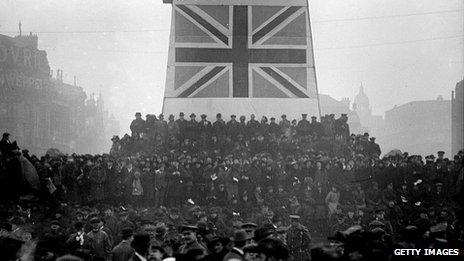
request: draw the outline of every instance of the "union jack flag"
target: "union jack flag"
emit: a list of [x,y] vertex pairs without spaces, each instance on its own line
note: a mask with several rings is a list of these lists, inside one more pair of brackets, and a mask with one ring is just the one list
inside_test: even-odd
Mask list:
[[221,97],[260,98],[314,98],[317,93],[308,10],[306,6],[221,5],[179,4],[173,4],[173,27],[171,37],[170,63],[168,67],[168,82],[164,97],[189,98],[217,98]]

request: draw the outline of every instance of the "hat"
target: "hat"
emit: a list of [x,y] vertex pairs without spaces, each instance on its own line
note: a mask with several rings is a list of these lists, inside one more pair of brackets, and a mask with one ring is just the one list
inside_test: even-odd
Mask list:
[[247,118],[243,115],[239,117],[241,118],[239,119],[245,119]]
[[242,224],[241,228],[246,230],[249,229],[256,229],[258,227],[257,224],[249,222],[250,223],[246,223]]
[[384,228],[387,226],[384,223],[377,220],[372,221],[370,224],[369,222],[369,227],[372,229],[376,227]]
[[189,225],[183,225],[182,227],[181,225],[180,231],[181,233],[186,232],[197,232],[198,228],[197,226]]
[[141,116],[141,113],[140,112],[136,112],[135,115],[136,116]]
[[370,140],[374,141],[376,138],[374,137],[370,137]]
[[60,222],[57,220],[52,220],[50,224],[51,225],[56,225],[61,226]]
[[437,153],[438,155],[442,155],[446,153],[443,151],[438,151]]
[[343,117],[346,117],[347,115],[348,114],[344,113],[340,115]]
[[221,113],[217,113],[216,117],[218,117],[216,118],[222,117]]
[[3,135],[1,136],[6,137],[10,136],[10,134],[6,132],[7,133],[3,133]]
[[230,239],[235,242],[239,242],[248,241],[246,240],[250,239],[248,235],[245,230],[241,229],[235,231],[233,237]]
[[236,115],[232,115],[229,117],[233,118],[236,118]]
[[197,116],[193,113],[191,114],[190,115],[191,119],[192,117],[196,117]]
[[93,217],[90,221],[91,224],[95,224],[100,222],[101,220],[101,219],[97,217]]
[[275,117],[271,117],[270,120],[275,120]]
[[181,113],[180,111],[179,116],[184,116],[185,115],[182,111]]
[[302,117],[307,117],[308,114],[302,114]]
[[174,116],[175,115],[171,114],[170,113],[169,118],[174,118]]
[[208,116],[206,114],[202,114],[201,117],[202,118],[206,118]]
[[123,238],[127,238],[133,235],[133,231],[132,228],[127,227],[127,228],[122,229],[121,234]]
[[270,235],[274,234],[275,230],[274,230],[270,228],[262,227],[257,229],[256,229],[254,234],[254,238],[256,241],[260,241],[260,240],[265,238]]
[[276,233],[281,234],[285,233],[290,229],[286,227],[281,227],[283,226],[279,227],[276,229]]
[[282,118],[286,118],[287,117],[284,113],[281,117]]

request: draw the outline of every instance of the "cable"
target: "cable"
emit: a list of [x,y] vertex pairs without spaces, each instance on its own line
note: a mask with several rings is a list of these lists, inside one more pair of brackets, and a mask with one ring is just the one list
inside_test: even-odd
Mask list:
[[[415,13],[394,15],[380,16],[369,17],[351,18],[332,19],[324,20],[317,20],[311,23],[327,23],[332,22],[353,21],[372,20],[393,18],[404,17],[418,16],[425,15],[437,14],[450,13],[455,13],[464,11],[464,9],[457,9],[453,10],[447,10],[431,12]],[[151,32],[163,32],[170,31],[170,29],[140,29],[138,30],[95,30],[73,31],[38,31],[33,33],[40,34],[83,34],[106,33],[128,33]],[[17,31],[0,31],[0,33],[17,33]]]
[[315,50],[329,50],[348,49],[352,49],[369,47],[384,46],[390,45],[405,44],[421,42],[433,41],[440,40],[450,39],[461,38],[461,41],[464,37],[464,35],[456,35],[458,36],[439,37],[423,39],[405,41],[391,42],[373,44],[359,45],[343,47],[339,47],[315,48]]
[[[142,29],[140,30],[102,30],[74,31],[44,31],[32,32],[35,34],[92,34],[97,33],[95,34],[102,33],[129,33],[150,32],[158,32],[171,31],[168,29]],[[0,31],[0,33],[17,33],[17,31]]]
[[365,17],[355,18],[347,18],[337,19],[319,20],[312,22],[315,23],[325,23],[332,22],[353,21],[372,20],[383,19],[394,18],[407,17],[436,14],[451,13],[455,13],[464,11],[464,9],[457,9],[453,10],[448,10],[432,12],[415,13],[405,14],[392,15],[382,16]]

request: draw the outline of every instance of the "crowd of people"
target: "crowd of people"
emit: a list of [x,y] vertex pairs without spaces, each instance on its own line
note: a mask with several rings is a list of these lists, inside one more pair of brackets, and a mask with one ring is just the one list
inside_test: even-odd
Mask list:
[[395,151],[380,158],[381,148],[369,134],[355,135],[350,133],[347,115],[324,115],[319,122],[316,117],[290,121],[284,114],[280,120],[264,117],[258,122],[252,114],[249,119],[232,115],[226,122],[219,113],[212,124],[204,114],[198,122],[194,113],[187,121],[182,112],[177,119],[171,114],[166,122],[163,116],[147,115],[145,120],[137,112],[130,128],[132,133],[121,138],[114,136],[110,153],[101,155],[47,155],[36,157],[9,140],[9,134],[5,133],[0,142],[0,193],[2,208],[0,212],[0,253],[10,253],[7,260],[15,260],[20,255],[25,260],[52,260],[74,256],[86,260],[184,260],[356,260],[391,259],[395,248],[442,248],[463,249],[464,229],[462,222],[463,183],[464,177],[462,151],[451,159],[446,158],[443,151],[424,157]]

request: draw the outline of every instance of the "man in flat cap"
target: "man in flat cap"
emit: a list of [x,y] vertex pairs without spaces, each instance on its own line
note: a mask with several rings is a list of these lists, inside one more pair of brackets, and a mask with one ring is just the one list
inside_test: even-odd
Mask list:
[[91,231],[87,233],[87,236],[92,239],[92,245],[95,252],[95,255],[94,260],[106,260],[110,257],[112,248],[112,242],[110,242],[110,239],[107,233],[102,230],[101,227],[100,218],[96,217],[95,217],[90,220],[90,222],[92,229]]
[[348,121],[348,117],[347,114],[341,114],[341,116],[339,119],[335,120],[334,126],[336,135],[341,137],[344,141],[347,141],[349,139],[350,135],[350,131],[349,126],[347,122]]
[[276,135],[274,136],[279,137],[281,133],[281,129],[277,123],[275,117],[271,117],[270,119],[269,128],[269,133],[272,135]]
[[216,121],[213,123],[212,128],[212,135],[216,137],[220,140],[222,140],[225,138],[226,134],[226,124],[222,117],[222,115],[221,113],[217,113],[216,116]]
[[309,248],[311,241],[311,237],[308,229],[300,223],[300,216],[295,214],[289,216],[291,224],[288,230],[287,235],[287,241],[290,251],[293,255],[295,261],[299,261],[308,260],[309,256]]
[[230,118],[231,118],[229,122],[228,121],[226,127],[227,131],[227,135],[233,140],[236,140],[237,136],[239,132],[239,122],[237,122],[236,117],[236,115],[231,115]]
[[5,155],[11,151],[12,147],[11,141],[9,140],[10,134],[8,133],[3,133],[2,135],[2,139],[0,141],[0,152],[4,155]]
[[290,132],[291,122],[288,120],[286,115],[284,113],[282,116],[281,114],[281,119],[279,123],[280,129],[281,129],[281,133],[283,133],[287,138],[290,137],[291,133]]
[[254,223],[249,222],[247,223],[242,224],[241,228],[246,231],[250,238],[254,238],[254,233],[258,226]]
[[143,120],[140,112],[138,112],[135,114],[135,118],[131,123],[130,128],[131,130],[133,138],[134,137],[140,138],[145,128],[145,120]]
[[232,238],[233,246],[231,250],[226,255],[223,259],[225,261],[241,261],[245,260],[244,257],[244,253],[243,249],[247,243],[247,241],[251,239],[245,230],[236,230],[233,237]]
[[181,239],[183,243],[179,248],[178,252],[180,253],[178,254],[186,254],[190,251],[196,249],[200,249],[205,254],[207,253],[206,249],[200,244],[198,243],[197,239],[197,235],[198,227],[190,225],[183,225],[180,230],[181,234]]
[[181,143],[186,137],[186,130],[188,121],[184,118],[185,114],[182,112],[179,113],[179,118],[175,121],[177,124],[179,136],[178,138]]
[[212,126],[211,122],[207,120],[207,116],[206,114],[202,114],[201,116],[201,120],[199,123],[199,127],[201,140],[206,141],[207,137],[210,137],[212,132]]
[[323,134],[323,128],[321,123],[317,121],[317,117],[316,116],[312,116],[311,119],[310,128],[310,132],[312,136],[317,138],[322,136]]
[[246,118],[243,114],[241,117],[240,115],[239,122],[240,120],[239,125],[238,132],[240,136],[240,133],[243,137],[247,137],[249,133],[248,134],[248,129],[246,123]]
[[169,137],[173,137],[178,138],[179,132],[179,128],[176,121],[174,119],[174,115],[172,114],[170,114],[168,118],[167,128],[168,130],[168,135]]
[[247,128],[250,136],[254,136],[259,131],[260,125],[259,121],[256,120],[254,114],[252,114],[250,115],[250,119],[247,123]]
[[310,134],[310,123],[307,119],[307,114],[302,114],[302,118],[298,123],[297,128],[297,132],[298,136],[305,136],[309,134]]
[[113,248],[112,253],[112,261],[125,261],[129,260],[132,256],[134,252],[134,250],[131,246],[134,237],[133,236],[133,230],[130,228],[124,228],[121,232],[121,238],[122,238],[121,242]]
[[187,136],[190,140],[198,140],[199,136],[199,123],[196,119],[196,115],[195,113],[191,113],[190,116],[190,121],[188,121],[186,130]]
[[370,155],[376,157],[374,158],[378,158],[379,157],[381,153],[381,149],[379,145],[375,142],[376,138],[374,137],[370,137],[370,141],[369,141],[367,149],[369,154]]

